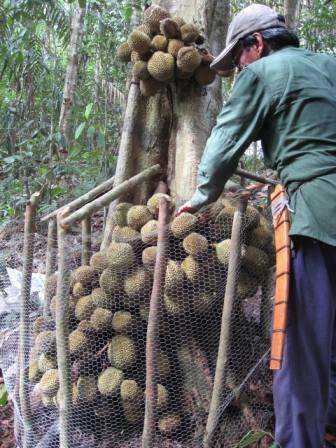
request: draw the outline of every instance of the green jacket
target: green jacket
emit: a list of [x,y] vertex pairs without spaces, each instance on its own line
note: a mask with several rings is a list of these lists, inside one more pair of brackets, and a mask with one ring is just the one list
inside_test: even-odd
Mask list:
[[222,191],[225,183],[234,173],[240,158],[252,141],[261,140],[266,164],[277,172],[288,193],[292,215],[291,235],[302,235],[314,238],[331,245],[336,245],[336,59],[331,56],[314,53],[304,49],[289,47],[285,47],[249,65],[239,74],[231,95],[217,119],[217,123],[208,139],[198,172],[198,187],[191,201],[193,207],[198,208],[216,200]]

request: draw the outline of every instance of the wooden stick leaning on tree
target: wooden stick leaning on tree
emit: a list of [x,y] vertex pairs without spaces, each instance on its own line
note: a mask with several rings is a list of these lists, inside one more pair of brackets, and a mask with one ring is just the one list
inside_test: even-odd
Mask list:
[[43,222],[56,217],[58,213],[66,209],[70,213],[90,202],[94,199],[101,195],[105,193],[113,187],[114,181],[114,176],[89,191],[83,195],[75,199],[69,203],[46,215],[41,218],[41,222]]
[[30,346],[30,324],[29,315],[31,307],[30,295],[31,291],[31,282],[33,266],[33,257],[37,208],[40,198],[39,192],[33,194],[28,202],[26,207],[24,229],[23,263],[21,292],[20,299],[20,319],[19,348],[19,389],[20,409],[22,416],[24,430],[23,439],[23,448],[29,448],[34,446],[34,440],[33,427],[28,384],[29,386],[28,370]]
[[157,252],[155,265],[153,287],[150,303],[150,307],[147,330],[146,347],[146,393],[145,416],[142,440],[142,448],[151,448],[154,446],[157,420],[157,361],[159,330],[160,316],[162,307],[164,290],[166,268],[167,266],[167,255],[169,211],[168,200],[164,197],[160,199],[159,208],[159,222]]
[[[152,178],[158,175],[162,172],[160,165],[153,165],[153,166],[130,178],[102,196],[96,199],[74,212],[70,215],[62,219],[61,224],[63,227],[69,226],[78,221],[82,221],[86,217],[91,215],[107,205],[111,202],[135,187],[144,181]],[[64,212],[68,213],[67,209],[65,209]]]
[[203,443],[204,448],[211,448],[213,445],[213,439],[221,414],[221,405],[225,384],[225,377],[228,364],[229,348],[231,329],[231,323],[233,308],[233,304],[236,293],[236,289],[238,280],[238,274],[240,266],[241,250],[241,244],[243,217],[247,204],[245,200],[240,200],[238,209],[235,211],[233,221],[231,239],[229,262],[222,316],[220,339],[219,343],[214,383],[206,428]]
[[89,263],[91,255],[91,216],[87,216],[87,217],[83,219],[81,223],[82,231],[82,245],[81,264],[82,266],[87,265],[89,265]]

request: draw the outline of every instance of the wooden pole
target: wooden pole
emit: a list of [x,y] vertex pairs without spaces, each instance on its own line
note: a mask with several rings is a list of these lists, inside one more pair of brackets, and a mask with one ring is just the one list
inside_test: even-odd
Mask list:
[[60,422],[59,426],[60,436],[60,448],[71,448],[72,393],[71,370],[69,342],[69,305],[70,283],[70,275],[71,261],[67,238],[67,229],[61,226],[62,213],[61,211],[57,218],[58,229],[59,264],[57,288],[56,313],[55,319],[56,321],[56,332],[57,358],[61,397],[59,405],[59,410]]
[[269,178],[251,173],[245,170],[241,169],[236,169],[236,170],[235,174],[241,176],[241,177],[257,181],[261,183],[268,184],[276,185],[279,184],[279,181]]
[[82,221],[86,217],[91,215],[108,204],[144,181],[151,178],[161,174],[161,168],[158,164],[151,167],[132,177],[128,180],[122,183],[110,191],[106,193],[102,196],[84,206],[70,215],[66,217],[61,221],[61,225],[65,227],[70,226],[77,221]]
[[159,208],[159,221],[158,238],[157,253],[154,274],[153,286],[151,298],[147,330],[146,349],[146,391],[145,414],[142,442],[142,448],[151,448],[154,446],[157,420],[157,364],[158,342],[160,318],[162,307],[167,259],[168,232],[169,210],[169,204],[164,197],[160,199]]
[[105,193],[113,187],[114,180],[114,176],[109,179],[83,195],[67,204],[52,212],[46,215],[41,218],[41,222],[43,222],[56,217],[59,212],[67,209],[68,213],[71,213],[77,209],[92,201],[92,200]]
[[28,370],[30,346],[30,322],[29,318],[31,307],[31,299],[30,295],[31,289],[31,282],[33,266],[35,232],[37,208],[40,198],[40,193],[36,192],[31,197],[26,206],[24,229],[23,262],[21,294],[20,299],[20,315],[19,348],[19,390],[20,408],[22,416],[23,428],[23,448],[30,448],[34,446],[34,440],[32,415],[31,411],[28,384],[29,386]]
[[[57,223],[55,219],[51,219],[48,224],[47,247],[46,273],[46,282],[50,276],[56,271],[57,265]],[[48,295],[46,287],[45,289],[43,310],[43,314],[46,318],[50,316],[50,302],[52,298]]]
[[238,208],[234,214],[231,238],[230,253],[227,280],[223,307],[221,329],[214,382],[210,406],[204,439],[204,448],[212,448],[213,444],[213,438],[221,415],[220,410],[225,384],[225,378],[228,362],[229,351],[231,331],[231,323],[234,299],[236,294],[236,289],[238,278],[238,274],[240,266],[241,252],[242,225],[243,217],[246,207],[246,201],[241,200]]
[[91,216],[86,216],[88,217],[84,218],[81,224],[82,226],[82,249],[81,262],[82,266],[87,265],[89,265],[91,254]]

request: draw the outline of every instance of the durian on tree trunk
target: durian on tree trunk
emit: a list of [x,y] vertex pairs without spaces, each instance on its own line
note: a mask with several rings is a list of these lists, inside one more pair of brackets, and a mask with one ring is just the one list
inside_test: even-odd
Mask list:
[[[210,86],[202,87],[191,85],[187,88],[180,89],[173,83],[163,86],[157,95],[147,98],[141,96],[138,85],[132,81],[129,91],[115,177],[115,186],[151,165],[159,163],[163,169],[170,192],[178,205],[191,198],[196,186],[197,170],[205,144],[222,104],[221,81],[218,76]],[[221,2],[214,0],[190,0],[182,2],[177,0],[157,0],[153,3],[165,8],[174,16],[181,16],[185,21],[197,24],[206,39],[204,45],[212,54],[216,55],[225,47],[225,38],[229,20],[230,4],[228,0]],[[152,182],[146,182],[132,196],[121,198],[137,204],[145,203],[156,187]],[[102,249],[109,244],[113,223],[113,209],[117,203],[112,203],[109,209],[102,245]]]

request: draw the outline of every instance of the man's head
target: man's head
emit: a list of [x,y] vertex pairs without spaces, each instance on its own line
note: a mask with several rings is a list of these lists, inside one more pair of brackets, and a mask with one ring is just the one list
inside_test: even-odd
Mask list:
[[265,5],[257,4],[252,4],[235,16],[229,27],[226,42],[226,48],[215,59],[210,66],[216,70],[225,71],[230,70],[237,66],[241,68],[267,55],[271,50],[275,50],[287,45],[299,46],[299,41],[295,34],[291,33],[286,27],[284,17]]

